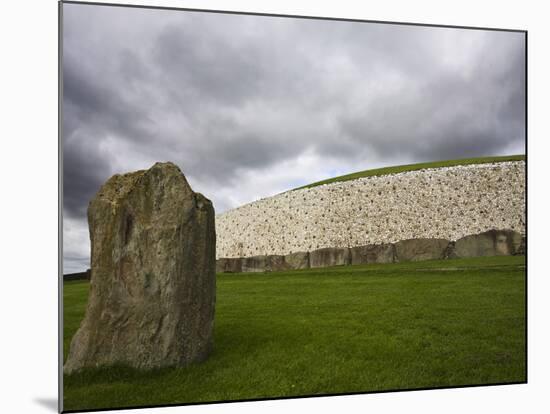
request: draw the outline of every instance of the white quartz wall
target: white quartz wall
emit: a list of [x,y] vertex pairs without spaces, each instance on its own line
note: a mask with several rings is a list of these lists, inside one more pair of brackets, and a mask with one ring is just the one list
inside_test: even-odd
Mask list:
[[510,229],[525,234],[525,163],[520,161],[429,169],[328,184],[307,189],[291,191],[250,203],[216,216],[217,257],[246,257],[255,255],[284,254],[300,251],[309,251],[325,247],[347,247],[398,241],[413,238],[443,238],[451,240],[493,229]]

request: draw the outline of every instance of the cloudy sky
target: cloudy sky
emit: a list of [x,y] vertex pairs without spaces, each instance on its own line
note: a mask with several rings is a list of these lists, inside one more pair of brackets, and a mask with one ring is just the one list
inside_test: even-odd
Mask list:
[[172,161],[179,165],[194,189],[212,200],[217,214],[251,201],[332,176],[389,165],[476,156],[524,153],[525,46],[522,33],[267,17],[65,4],[63,10],[63,155],[64,273],[82,271],[89,267],[89,238],[86,217],[87,205],[104,181],[114,174],[147,168],[157,161]]

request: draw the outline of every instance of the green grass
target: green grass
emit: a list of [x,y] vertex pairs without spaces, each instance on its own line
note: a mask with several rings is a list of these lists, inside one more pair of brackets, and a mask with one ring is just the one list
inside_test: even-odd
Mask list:
[[378,176],[393,174],[424,169],[447,167],[462,165],[479,164],[500,162],[513,161],[525,161],[525,155],[512,155],[510,156],[503,156],[483,157],[462,159],[431,162],[404,165],[387,167],[362,171],[350,174],[340,176],[320,181],[294,189],[295,190],[314,187],[320,185],[358,179],[358,178]]
[[[525,353],[525,257],[520,256],[450,260],[383,265],[350,266],[266,274],[218,274],[214,350],[207,362],[184,368],[175,368],[143,372],[123,367],[86,370],[64,378],[64,403],[67,410],[321,394],[327,394],[495,383],[525,382],[526,378]],[[64,295],[65,311],[64,352],[83,317],[88,291],[88,281],[65,283]]]

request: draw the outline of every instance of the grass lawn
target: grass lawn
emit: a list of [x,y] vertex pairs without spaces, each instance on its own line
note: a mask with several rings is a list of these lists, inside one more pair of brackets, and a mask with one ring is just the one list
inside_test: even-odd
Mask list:
[[[262,274],[218,274],[214,350],[207,362],[184,368],[175,368],[143,372],[123,367],[82,371],[64,378],[64,409],[68,410],[321,394],[329,394],[526,381],[525,304],[525,257],[519,256],[434,261],[398,264],[353,266]],[[64,284],[64,353],[66,358],[69,344],[84,314],[88,290],[88,281],[75,281]]]
[[309,188],[329,183],[345,181],[366,177],[379,176],[410,171],[415,171],[423,169],[447,167],[462,165],[480,164],[513,161],[525,161],[525,155],[513,155],[509,156],[501,156],[483,157],[440,161],[394,166],[368,170],[358,172],[331,178],[300,187],[295,189]]

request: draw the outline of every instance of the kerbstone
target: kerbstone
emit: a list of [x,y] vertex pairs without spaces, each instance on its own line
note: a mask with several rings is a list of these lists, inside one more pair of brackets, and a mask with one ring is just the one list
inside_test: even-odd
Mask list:
[[455,242],[454,257],[467,257],[490,256],[509,255],[516,254],[521,250],[522,236],[517,232],[509,230],[491,230],[479,234],[469,235],[460,239]]
[[285,263],[285,257],[282,255],[262,255],[258,256],[254,256],[245,258],[242,258],[242,272],[262,272],[283,271],[291,268]]
[[351,258],[351,264],[355,265],[358,264],[381,263],[394,263],[395,249],[393,244],[386,243],[386,244],[360,246],[350,248]]
[[285,261],[289,268],[297,270],[302,269],[307,269],[310,267],[309,252],[295,252],[285,256]]
[[242,272],[242,258],[221,258],[216,261],[216,273],[237,273]]
[[400,241],[395,244],[396,262],[410,261],[418,261],[439,259],[443,259],[449,245],[450,241],[445,239],[438,239],[421,238],[417,239],[411,239]]
[[310,267],[313,268],[325,267],[341,265],[349,265],[351,261],[350,248],[323,248],[310,252]]

